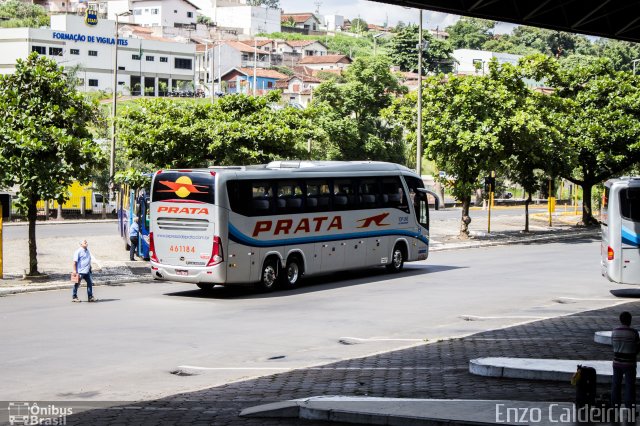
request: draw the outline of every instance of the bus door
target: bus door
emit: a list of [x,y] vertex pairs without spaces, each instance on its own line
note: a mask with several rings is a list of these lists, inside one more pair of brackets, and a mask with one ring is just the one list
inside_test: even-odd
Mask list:
[[622,250],[622,283],[633,284],[640,284],[640,186],[630,186],[621,190],[619,194],[620,200],[620,205]]
[[149,231],[150,221],[149,204],[150,200],[146,192],[147,191],[142,191],[138,198],[138,223],[139,227],[138,250],[139,256],[146,260],[149,260]]

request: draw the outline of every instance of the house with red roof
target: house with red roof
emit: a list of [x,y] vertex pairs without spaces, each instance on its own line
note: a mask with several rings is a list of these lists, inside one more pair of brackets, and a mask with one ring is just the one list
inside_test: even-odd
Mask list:
[[305,107],[308,105],[312,98],[312,93],[315,88],[321,84],[321,80],[313,76],[301,74],[303,75],[295,75],[283,80],[278,81],[276,85],[277,89],[282,90],[282,97],[285,102],[290,103],[298,103]]
[[254,68],[236,67],[222,74],[221,80],[226,83],[227,88],[226,93],[235,93],[252,94],[255,85],[257,95],[262,95],[269,91],[276,89],[276,86],[279,81],[288,79],[288,76],[274,70],[260,68],[252,69]]
[[326,55],[322,56],[309,56],[301,59],[298,63],[298,65],[306,67],[315,71],[340,71],[346,68],[353,62],[352,59],[345,55]]
[[312,13],[296,13],[284,14],[284,12],[281,16],[281,22],[282,26],[286,26],[293,27],[310,31],[316,31],[320,29],[321,23],[317,17]]

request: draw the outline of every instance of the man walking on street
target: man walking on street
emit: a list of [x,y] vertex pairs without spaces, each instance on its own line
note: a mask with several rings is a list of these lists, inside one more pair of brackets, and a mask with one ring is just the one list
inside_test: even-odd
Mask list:
[[621,325],[612,331],[612,345],[614,353],[613,368],[613,379],[611,393],[611,402],[614,407],[619,407],[621,402],[621,390],[623,378],[625,383],[624,402],[626,408],[630,410],[635,410],[635,402],[636,356],[640,350],[640,337],[637,330],[631,327],[632,315],[626,311],[621,313],[619,318]]
[[134,254],[138,255],[137,251],[138,247],[139,231],[138,218],[134,217],[133,221],[129,230],[130,246],[130,260],[135,261]]
[[74,258],[73,266],[74,270],[79,276],[78,282],[74,284],[72,300],[74,302],[81,302],[78,298],[77,293],[80,284],[83,279],[86,281],[87,286],[88,302],[95,302],[92,291],[92,286],[93,284],[91,274],[91,254],[88,248],[88,244],[86,240],[80,241],[80,248],[78,248],[74,254]]

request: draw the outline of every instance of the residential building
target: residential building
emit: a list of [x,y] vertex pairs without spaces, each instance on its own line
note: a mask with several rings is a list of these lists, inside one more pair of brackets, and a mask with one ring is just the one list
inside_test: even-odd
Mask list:
[[352,61],[347,55],[324,55],[322,56],[309,56],[301,59],[298,63],[298,65],[303,65],[315,71],[341,71],[350,65]]
[[467,49],[456,49],[453,53],[456,62],[455,65],[455,72],[458,74],[479,75],[483,75],[489,72],[488,67],[490,61],[494,58],[500,63],[510,63],[515,65],[522,56],[513,54]]
[[148,27],[161,27],[194,28],[197,22],[197,13],[199,9],[196,5],[188,0],[118,0],[114,1],[108,1],[108,18],[115,20],[115,15],[130,10],[134,13],[130,16],[124,16],[119,19],[120,22],[126,22]]
[[276,87],[277,89],[282,90],[282,97],[285,102],[290,103],[297,103],[305,107],[308,105],[312,98],[313,91],[317,86],[321,84],[321,80],[309,75],[295,75],[286,79],[278,81]]
[[[254,82],[256,89],[256,94],[261,95],[269,91],[276,89],[276,85],[278,81],[287,79],[288,76],[273,70],[258,68],[234,68],[222,74],[222,81],[227,83],[227,93],[234,93],[253,94]],[[254,70],[255,72],[255,82],[254,79]]]
[[254,47],[238,41],[224,41],[215,45],[213,49],[213,60],[218,62],[223,74],[231,69],[236,68],[253,67],[255,65],[260,68],[267,68],[278,63],[272,63],[272,57],[271,53]]
[[252,6],[243,4],[223,6],[223,4],[219,4],[215,9],[215,16],[211,18],[221,27],[239,29],[243,35],[254,36],[263,33],[272,33],[281,31],[281,10],[262,6]]
[[[75,15],[52,15],[51,20],[51,28],[14,28],[0,29],[0,74],[13,73],[17,58],[24,59],[33,51],[55,60],[62,66],[76,68],[79,91],[102,91],[113,92],[114,52],[115,45],[114,32],[115,22],[100,19],[96,25],[86,25],[84,17]],[[118,91],[125,93],[156,95],[167,90],[194,87],[195,45],[161,40],[121,37],[118,44]]]
[[317,17],[321,22],[320,29],[330,32],[335,32],[343,30],[344,22],[344,18],[342,15],[338,15],[332,14],[334,15],[321,15]]
[[312,13],[293,13],[289,14],[281,14],[281,23],[286,26],[291,26],[295,28],[302,29],[309,31],[316,31],[320,30],[321,23],[317,17]]
[[53,14],[69,13],[74,14],[81,14],[85,12],[87,8],[87,1],[75,0],[34,0],[33,4],[39,5],[49,12]]

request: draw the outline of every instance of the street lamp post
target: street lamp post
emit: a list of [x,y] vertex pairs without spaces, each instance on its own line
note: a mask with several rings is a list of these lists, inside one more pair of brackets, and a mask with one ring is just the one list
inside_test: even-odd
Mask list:
[[423,12],[421,8],[419,11],[419,29],[418,52],[418,90],[417,113],[417,142],[416,165],[416,170],[418,175],[421,176],[422,162],[422,57],[423,43],[422,24]]
[[115,172],[115,159],[116,137],[116,122],[117,100],[117,89],[118,83],[117,78],[118,64],[118,56],[117,56],[119,40],[118,35],[118,18],[121,16],[128,16],[132,15],[132,11],[129,10],[115,15],[116,16],[115,23],[115,42],[113,62],[114,66],[113,71],[113,88],[112,111],[112,125],[110,155],[109,184],[113,184]]

